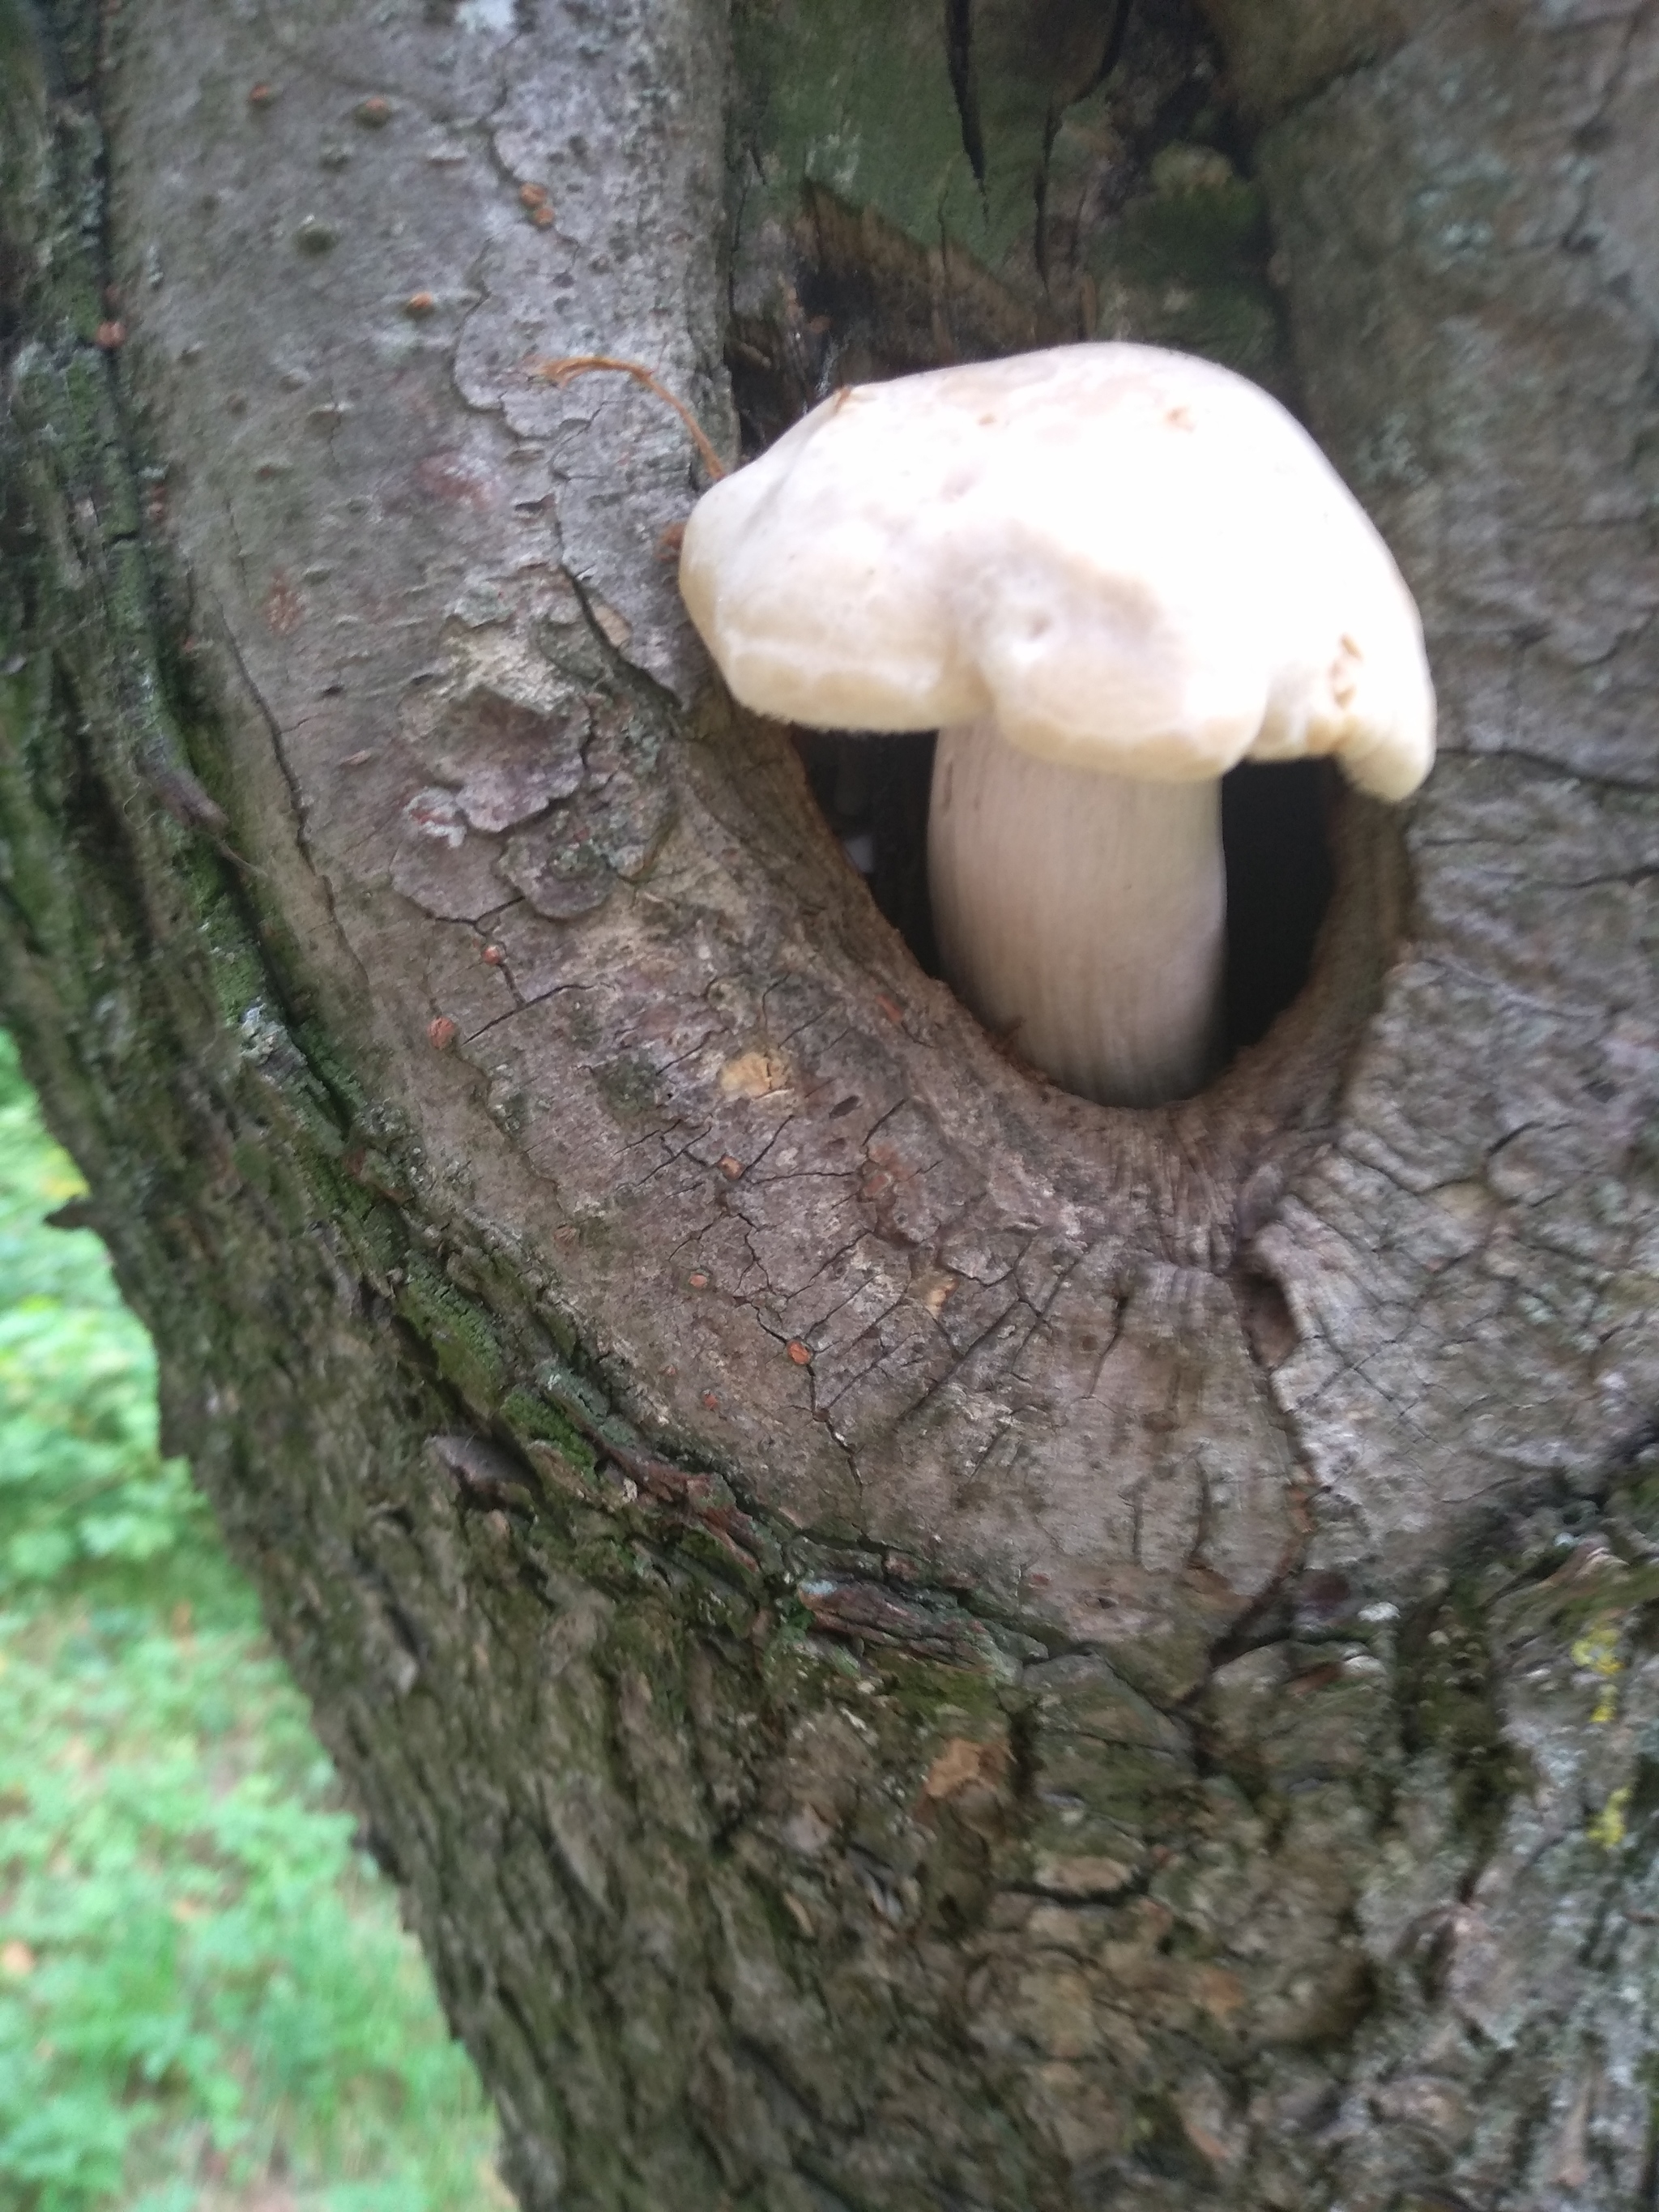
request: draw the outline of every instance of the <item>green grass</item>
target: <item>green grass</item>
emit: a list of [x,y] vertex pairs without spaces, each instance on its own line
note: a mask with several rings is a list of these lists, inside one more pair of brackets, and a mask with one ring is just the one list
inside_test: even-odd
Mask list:
[[494,2130],[469,2063],[447,2034],[416,1949],[398,1927],[393,1897],[351,1843],[352,1826],[298,1696],[261,1634],[251,1594],[224,1557],[183,1465],[158,1456],[153,1355],[143,1330],[122,1306],[96,1237],[46,1228],[41,1216],[82,1188],[72,1166],[44,1134],[9,1041],[0,1035],[0,2206],[14,2212],[479,2212],[508,2203],[493,2173]]

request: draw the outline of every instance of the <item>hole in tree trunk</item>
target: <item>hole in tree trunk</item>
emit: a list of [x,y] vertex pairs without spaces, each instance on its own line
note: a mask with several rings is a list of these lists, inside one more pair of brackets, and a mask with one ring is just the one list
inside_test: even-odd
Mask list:
[[[1333,892],[1332,830],[1343,799],[1340,776],[1325,762],[1240,766],[1222,781],[1222,826],[1227,881],[1227,969],[1224,1005],[1224,1060],[1261,1039],[1279,1013],[1294,1001],[1309,981],[1318,933]],[[797,730],[794,738],[815,797],[851,865],[863,877],[877,904],[930,975],[942,973],[929,904],[927,865],[927,822],[935,738],[933,732],[872,737]]]
[[1276,1016],[1297,996],[1309,978],[1317,933],[1330,899],[1334,880],[1330,836],[1334,810],[1340,802],[1340,777],[1328,763],[1312,761],[1268,765],[1241,765],[1222,780],[1222,822],[1227,885],[1227,972],[1224,1007],[1227,1058],[1263,1037]]
[[927,809],[936,739],[933,732],[864,737],[797,730],[793,736],[815,798],[851,864],[864,878],[878,908],[899,932],[927,975],[942,974],[929,903],[926,858]]

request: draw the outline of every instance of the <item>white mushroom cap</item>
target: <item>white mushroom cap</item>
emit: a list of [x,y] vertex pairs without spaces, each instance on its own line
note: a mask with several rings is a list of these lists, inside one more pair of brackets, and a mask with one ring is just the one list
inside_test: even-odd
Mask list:
[[1218,776],[1238,762],[1334,754],[1355,783],[1384,799],[1401,799],[1419,784],[1433,757],[1434,703],[1415,606],[1383,542],[1307,433],[1269,396],[1234,374],[1201,360],[1142,346],[1101,343],[945,369],[837,392],[752,463],[706,493],[687,525],[680,583],[690,615],[735,696],[754,710],[811,726],[915,731],[992,716],[1008,742],[1045,760],[1124,775],[1178,782]]

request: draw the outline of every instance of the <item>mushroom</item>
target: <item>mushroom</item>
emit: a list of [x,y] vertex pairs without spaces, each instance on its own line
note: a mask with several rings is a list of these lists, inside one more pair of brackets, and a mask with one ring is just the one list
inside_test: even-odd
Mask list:
[[927,841],[931,896],[946,977],[990,1030],[1063,1087],[1112,1104],[1145,1104],[1191,1094],[1217,1066],[1226,920],[1218,778],[1237,763],[1334,755],[1355,785],[1388,800],[1414,790],[1433,758],[1434,704],[1416,607],[1382,540],[1307,433],[1258,386],[1208,362],[1138,344],[1092,343],[841,390],[699,501],[684,532],[679,582],[691,617],[736,698],[756,712],[846,732],[939,730]]

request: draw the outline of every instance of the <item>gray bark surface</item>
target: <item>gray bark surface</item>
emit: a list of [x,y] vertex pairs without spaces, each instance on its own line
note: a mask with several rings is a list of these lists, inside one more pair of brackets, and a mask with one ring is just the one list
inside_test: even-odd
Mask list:
[[[1216,49],[1180,9],[757,0],[282,8],[117,0],[98,17],[0,7],[0,236],[11,325],[0,612],[0,998],[161,1354],[167,1428],[214,1495],[504,2118],[511,2179],[527,2208],[748,2212],[1115,2207],[1608,2212],[1659,2203],[1653,2115],[1659,1256],[1654,155],[1659,13],[1606,0],[1361,6],[1215,0]],[[539,380],[537,361],[599,352],[644,362],[736,452],[723,349],[774,428],[837,377],[1100,332],[1205,345],[1293,396],[1390,538],[1423,605],[1443,708],[1443,763],[1404,817],[1344,802],[1336,896],[1307,992],[1198,1100],[1112,1113],[1034,1084],[919,967],[841,860],[784,736],[720,697],[677,607],[671,544],[701,478],[675,416],[623,378]],[[1273,252],[1236,169],[1167,155],[1224,92],[1247,122]]]

